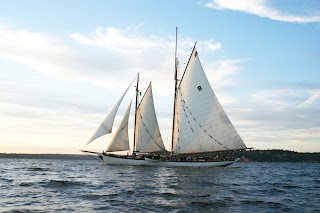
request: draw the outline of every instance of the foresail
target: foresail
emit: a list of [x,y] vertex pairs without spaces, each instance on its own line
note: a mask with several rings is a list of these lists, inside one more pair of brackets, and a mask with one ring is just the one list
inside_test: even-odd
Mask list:
[[179,84],[177,98],[176,107],[173,152],[176,154],[197,153],[202,153],[228,150],[245,149],[246,147],[244,143],[227,116],[216,97],[205,74],[199,59],[197,52],[194,48],[189,60],[187,67]]
[[143,152],[154,152],[165,151],[165,149],[159,128],[156,116],[154,107],[154,103],[152,93],[152,88],[151,82],[144,96],[141,101],[137,111],[136,132],[136,151]]
[[109,152],[116,151],[120,151],[129,150],[130,148],[129,144],[128,131],[128,125],[130,110],[132,101],[131,100],[129,107],[128,107],[124,116],[120,124],[108,147],[106,151]]
[[114,120],[119,107],[125,95],[129,89],[133,81],[131,83],[124,93],[109,112],[108,113],[107,115],[91,138],[90,139],[85,146],[92,142],[94,140],[106,134],[107,134],[111,133],[113,125]]

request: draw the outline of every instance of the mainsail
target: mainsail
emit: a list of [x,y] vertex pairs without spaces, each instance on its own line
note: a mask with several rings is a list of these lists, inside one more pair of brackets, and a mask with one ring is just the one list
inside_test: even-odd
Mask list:
[[196,49],[194,48],[190,57],[189,61],[179,85],[177,94],[174,131],[173,148],[173,154],[180,154],[203,153],[219,151],[224,151],[242,149],[246,149],[246,146],[228,118],[216,97],[205,74],[199,59]]
[[96,131],[90,139],[86,144],[85,146],[86,146],[94,140],[106,134],[108,134],[112,132],[113,123],[118,109],[125,95],[129,89],[131,85],[134,80],[133,80],[129,86],[124,93],[109,112]]
[[106,151],[108,152],[117,151],[129,150],[130,148],[129,144],[128,131],[128,125],[130,110],[132,101],[131,101],[121,122],[119,127],[118,128],[109,145]]
[[165,151],[165,149],[159,128],[155,112],[152,91],[152,87],[150,83],[144,96],[141,101],[137,110],[136,131],[136,140],[137,142],[135,151],[144,152],[154,152]]

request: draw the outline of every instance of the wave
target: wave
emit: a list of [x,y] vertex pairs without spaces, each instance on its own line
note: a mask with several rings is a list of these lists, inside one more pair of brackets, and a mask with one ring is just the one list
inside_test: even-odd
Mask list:
[[13,182],[13,180],[11,179],[4,178],[0,178],[0,181],[3,181],[9,183],[9,182]]
[[51,187],[63,187],[70,186],[85,185],[85,183],[76,181],[59,180],[51,180],[48,182],[41,182],[40,185]]
[[19,186],[28,187],[28,186],[32,186],[33,184],[34,183],[26,182],[21,182],[23,183],[19,184]]
[[199,207],[212,207],[216,208],[229,206],[224,202],[222,201],[218,202],[220,201],[216,202],[208,201],[209,202],[201,201],[195,201],[190,203],[193,203],[191,204]]
[[95,200],[100,199],[106,197],[112,197],[120,195],[120,194],[115,193],[113,194],[90,194],[82,195],[81,197],[85,199],[91,200]]
[[26,169],[29,171],[47,171],[50,169],[47,168],[35,167],[31,167]]

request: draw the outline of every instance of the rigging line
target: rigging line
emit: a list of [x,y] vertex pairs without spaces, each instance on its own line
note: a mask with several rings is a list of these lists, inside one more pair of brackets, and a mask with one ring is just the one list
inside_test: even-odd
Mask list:
[[[191,126],[191,124],[189,120],[185,110],[184,105],[186,105],[186,104],[182,98],[181,97],[181,101],[184,113],[187,120],[192,131],[192,132],[196,133],[195,132]],[[202,144],[198,143],[201,148],[205,151],[207,151],[200,145]],[[191,114],[191,113],[189,114],[193,117]],[[198,140],[199,138],[197,134]]]
[[142,123],[145,128],[145,129],[149,136],[152,140],[161,150],[166,151],[166,150],[161,147],[153,138],[149,132],[144,122],[141,114],[139,110],[139,113]]
[[212,136],[200,125],[191,112],[186,103],[181,92],[180,86],[179,88],[180,92],[182,101],[183,101],[190,114],[194,120],[205,133],[216,142],[225,148],[230,151],[231,150],[222,144]]
[[[180,60],[183,60],[190,57],[193,47],[191,47],[184,55],[180,57]],[[184,65],[186,63],[185,61]]]

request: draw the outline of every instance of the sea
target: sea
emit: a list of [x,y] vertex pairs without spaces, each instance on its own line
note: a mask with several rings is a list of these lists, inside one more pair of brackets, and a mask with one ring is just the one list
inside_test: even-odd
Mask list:
[[216,168],[197,168],[136,166],[108,166],[90,158],[86,160],[64,159],[17,159],[0,158],[0,212],[202,212],[320,212],[320,163],[285,163],[251,162],[247,164],[239,162],[228,167]]

